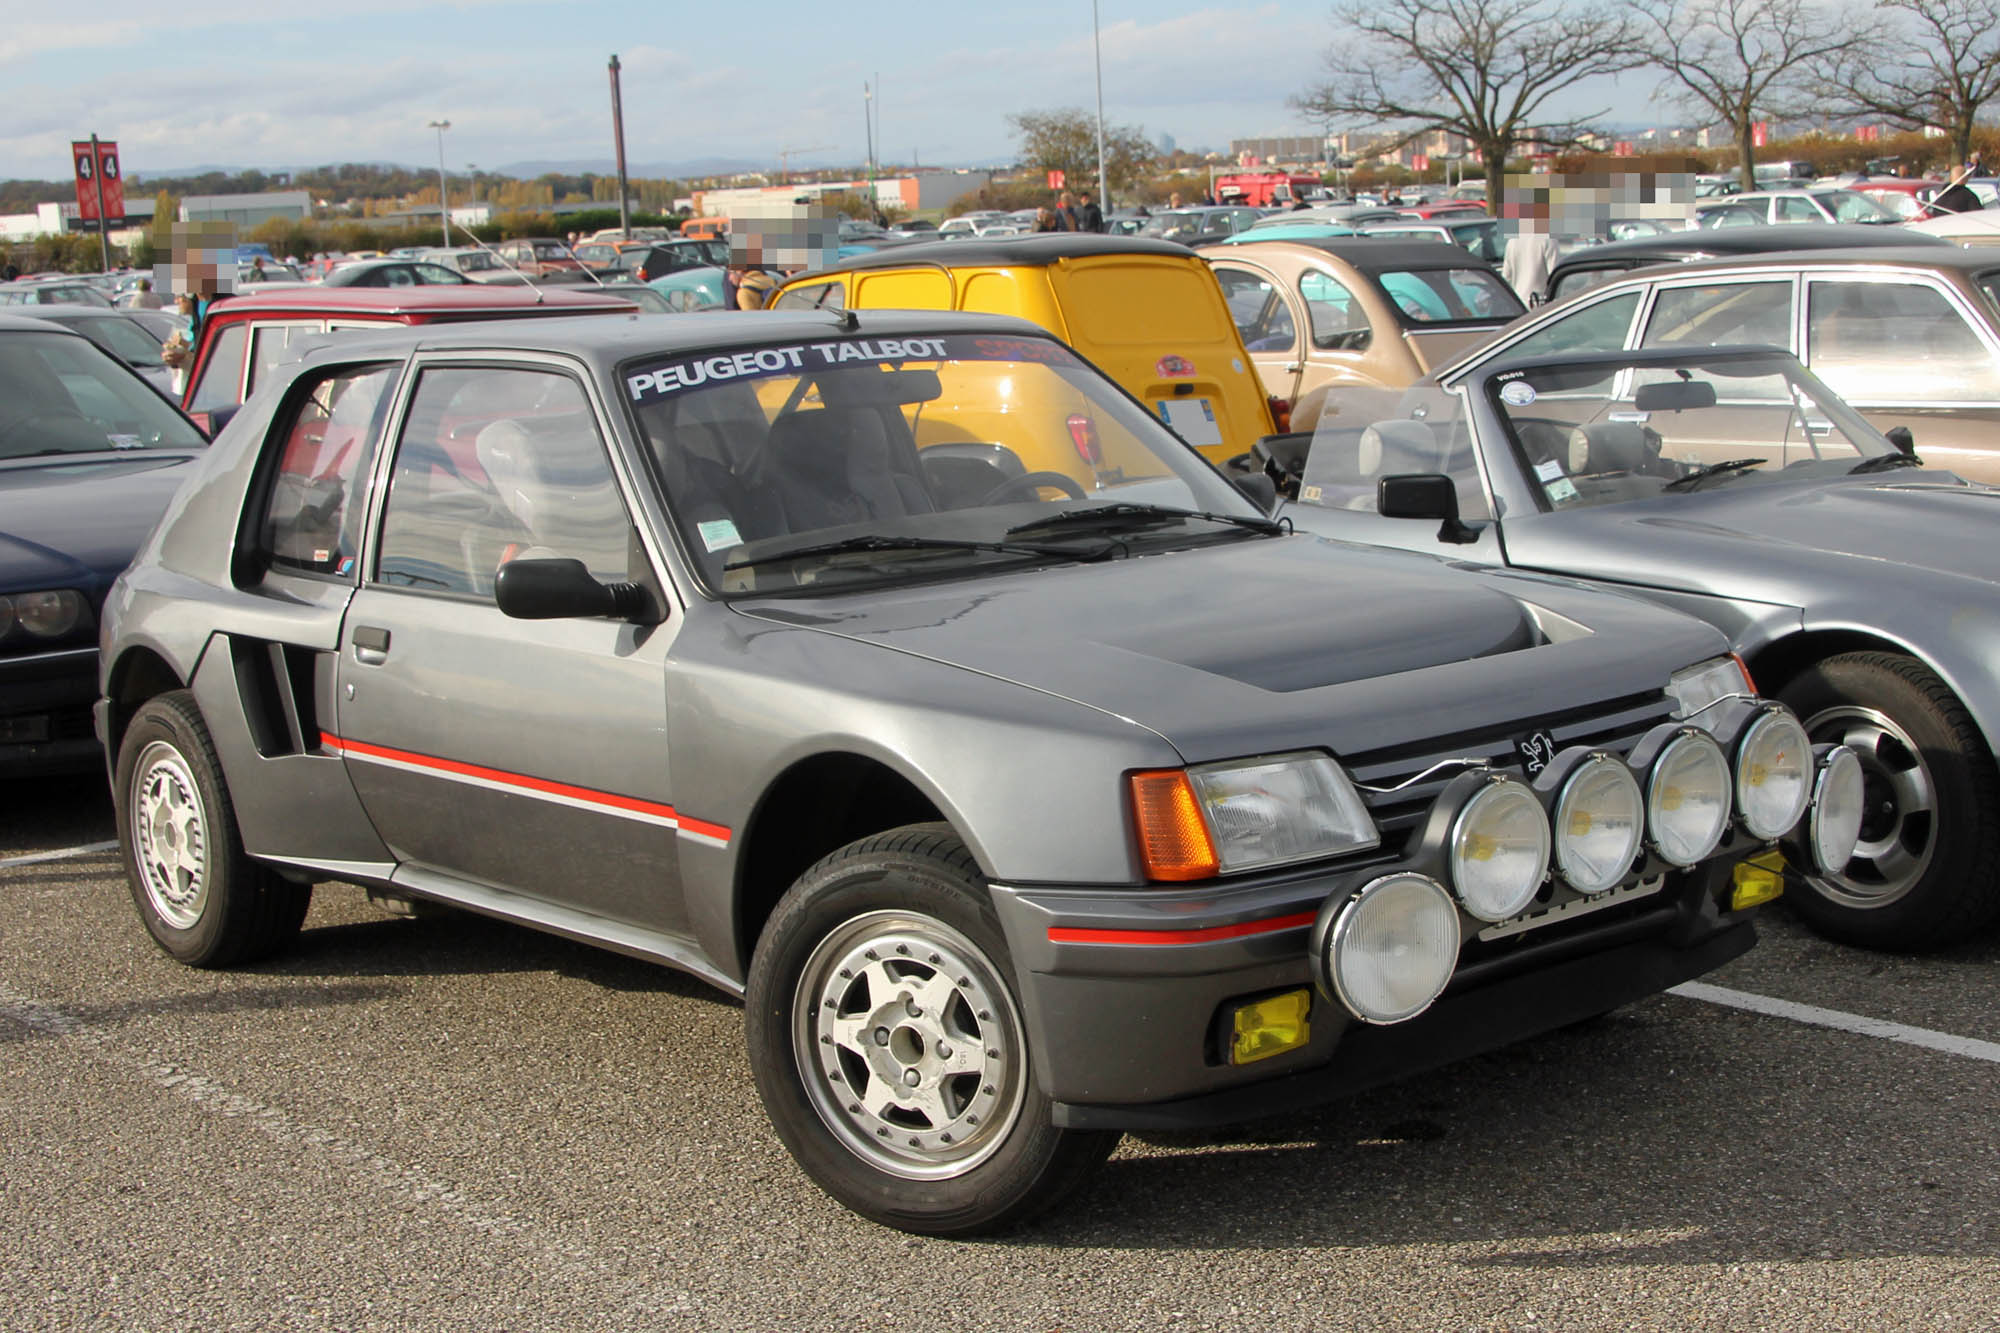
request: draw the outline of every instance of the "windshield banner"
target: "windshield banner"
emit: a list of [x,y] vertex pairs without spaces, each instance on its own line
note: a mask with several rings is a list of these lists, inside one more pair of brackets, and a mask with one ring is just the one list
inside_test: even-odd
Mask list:
[[705,386],[735,380],[814,373],[823,369],[865,365],[893,366],[913,361],[926,364],[949,360],[1024,361],[1055,365],[1080,365],[1073,353],[1051,341],[1029,338],[954,335],[938,337],[860,338],[794,343],[680,359],[626,375],[628,394],[638,403]]

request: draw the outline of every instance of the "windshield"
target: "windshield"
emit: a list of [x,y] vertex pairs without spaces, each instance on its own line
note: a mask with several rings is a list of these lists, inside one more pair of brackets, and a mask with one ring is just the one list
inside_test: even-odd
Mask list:
[[1487,382],[1493,408],[1508,429],[1519,458],[1549,509],[1585,507],[1774,478],[1843,475],[1870,458],[1898,455],[1894,447],[1788,356],[1707,356],[1699,351],[1670,364],[1559,366],[1498,372]]
[[163,367],[163,345],[135,321],[122,317],[78,321],[78,331],[129,365],[139,368]]
[[[1070,351],[1047,339],[953,335],[902,339],[858,337],[632,364],[622,377],[681,535],[707,585],[727,595],[878,585],[890,579],[961,577],[1037,563],[1112,558],[1191,544],[1248,539],[1257,512],[1192,449]],[[1212,512],[1214,519],[1187,518],[1188,510]]]
[[205,443],[197,429],[154,391],[85,339],[61,334],[0,334],[0,458],[159,447],[200,448]]
[[1836,222],[1879,223],[1895,221],[1898,217],[1885,206],[1867,195],[1847,190],[1829,190],[1816,195],[1820,202],[1830,211]]

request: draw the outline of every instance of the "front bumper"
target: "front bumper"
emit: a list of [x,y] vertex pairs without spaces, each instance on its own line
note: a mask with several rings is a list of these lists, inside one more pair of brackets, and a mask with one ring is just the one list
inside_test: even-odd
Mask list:
[[98,692],[98,650],[91,646],[0,658],[0,777],[23,777],[59,772],[85,771],[99,766],[101,752],[92,723],[92,708]]
[[[1379,1027],[1362,1023],[1316,989],[1307,945],[1314,917],[1328,895],[1347,895],[1383,868],[1281,880],[1204,895],[996,886],[993,895],[1014,957],[1041,1086],[1055,1103],[1055,1123],[1080,1128],[1158,1128],[1230,1122],[1323,1102],[1557,1028],[1698,977],[1746,951],[1756,941],[1748,913],[1727,911],[1732,857],[1668,876],[1659,890],[1596,913],[1469,945],[1442,997],[1414,1021]],[[1224,1024],[1233,1005],[1261,995],[1304,987],[1313,991],[1309,1041],[1294,1050],[1247,1065],[1229,1064]]]

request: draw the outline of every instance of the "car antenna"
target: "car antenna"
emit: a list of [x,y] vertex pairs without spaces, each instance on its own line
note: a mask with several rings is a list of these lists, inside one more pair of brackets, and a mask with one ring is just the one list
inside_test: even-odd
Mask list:
[[505,269],[521,279],[535,294],[537,304],[545,303],[545,293],[528,275],[511,264],[498,252],[474,234],[469,227],[462,223],[458,223],[462,232],[470,239],[474,246],[488,253]]
[[859,329],[859,322],[857,314],[852,309],[842,308],[834,313],[835,321],[840,330],[844,332],[853,332]]

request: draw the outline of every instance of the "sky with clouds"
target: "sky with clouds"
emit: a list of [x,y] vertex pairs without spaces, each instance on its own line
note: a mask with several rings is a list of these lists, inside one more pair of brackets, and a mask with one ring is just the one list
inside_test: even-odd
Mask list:
[[[0,85],[8,88],[8,131],[0,140],[0,178],[66,178],[69,140],[96,133],[120,143],[126,171],[135,175],[209,164],[267,168],[362,160],[432,165],[438,146],[428,121],[450,119],[444,150],[450,168],[611,157],[607,58],[620,55],[628,158],[637,165],[729,157],[773,166],[786,148],[795,167],[853,164],[865,159],[864,86],[879,79],[882,160],[940,165],[1002,158],[1013,150],[1009,113],[1093,104],[1092,7],[1087,0],[835,4],[785,0],[584,0],[577,2],[343,0],[306,6],[274,0],[253,8],[234,0],[95,0],[70,18],[55,4],[0,30]],[[1314,81],[1333,32],[1324,0],[1253,0],[1245,5],[1099,0],[1106,120],[1174,137],[1181,146],[1226,149],[1229,138],[1312,131],[1286,101]],[[1621,116],[1651,116],[1627,91]]]

